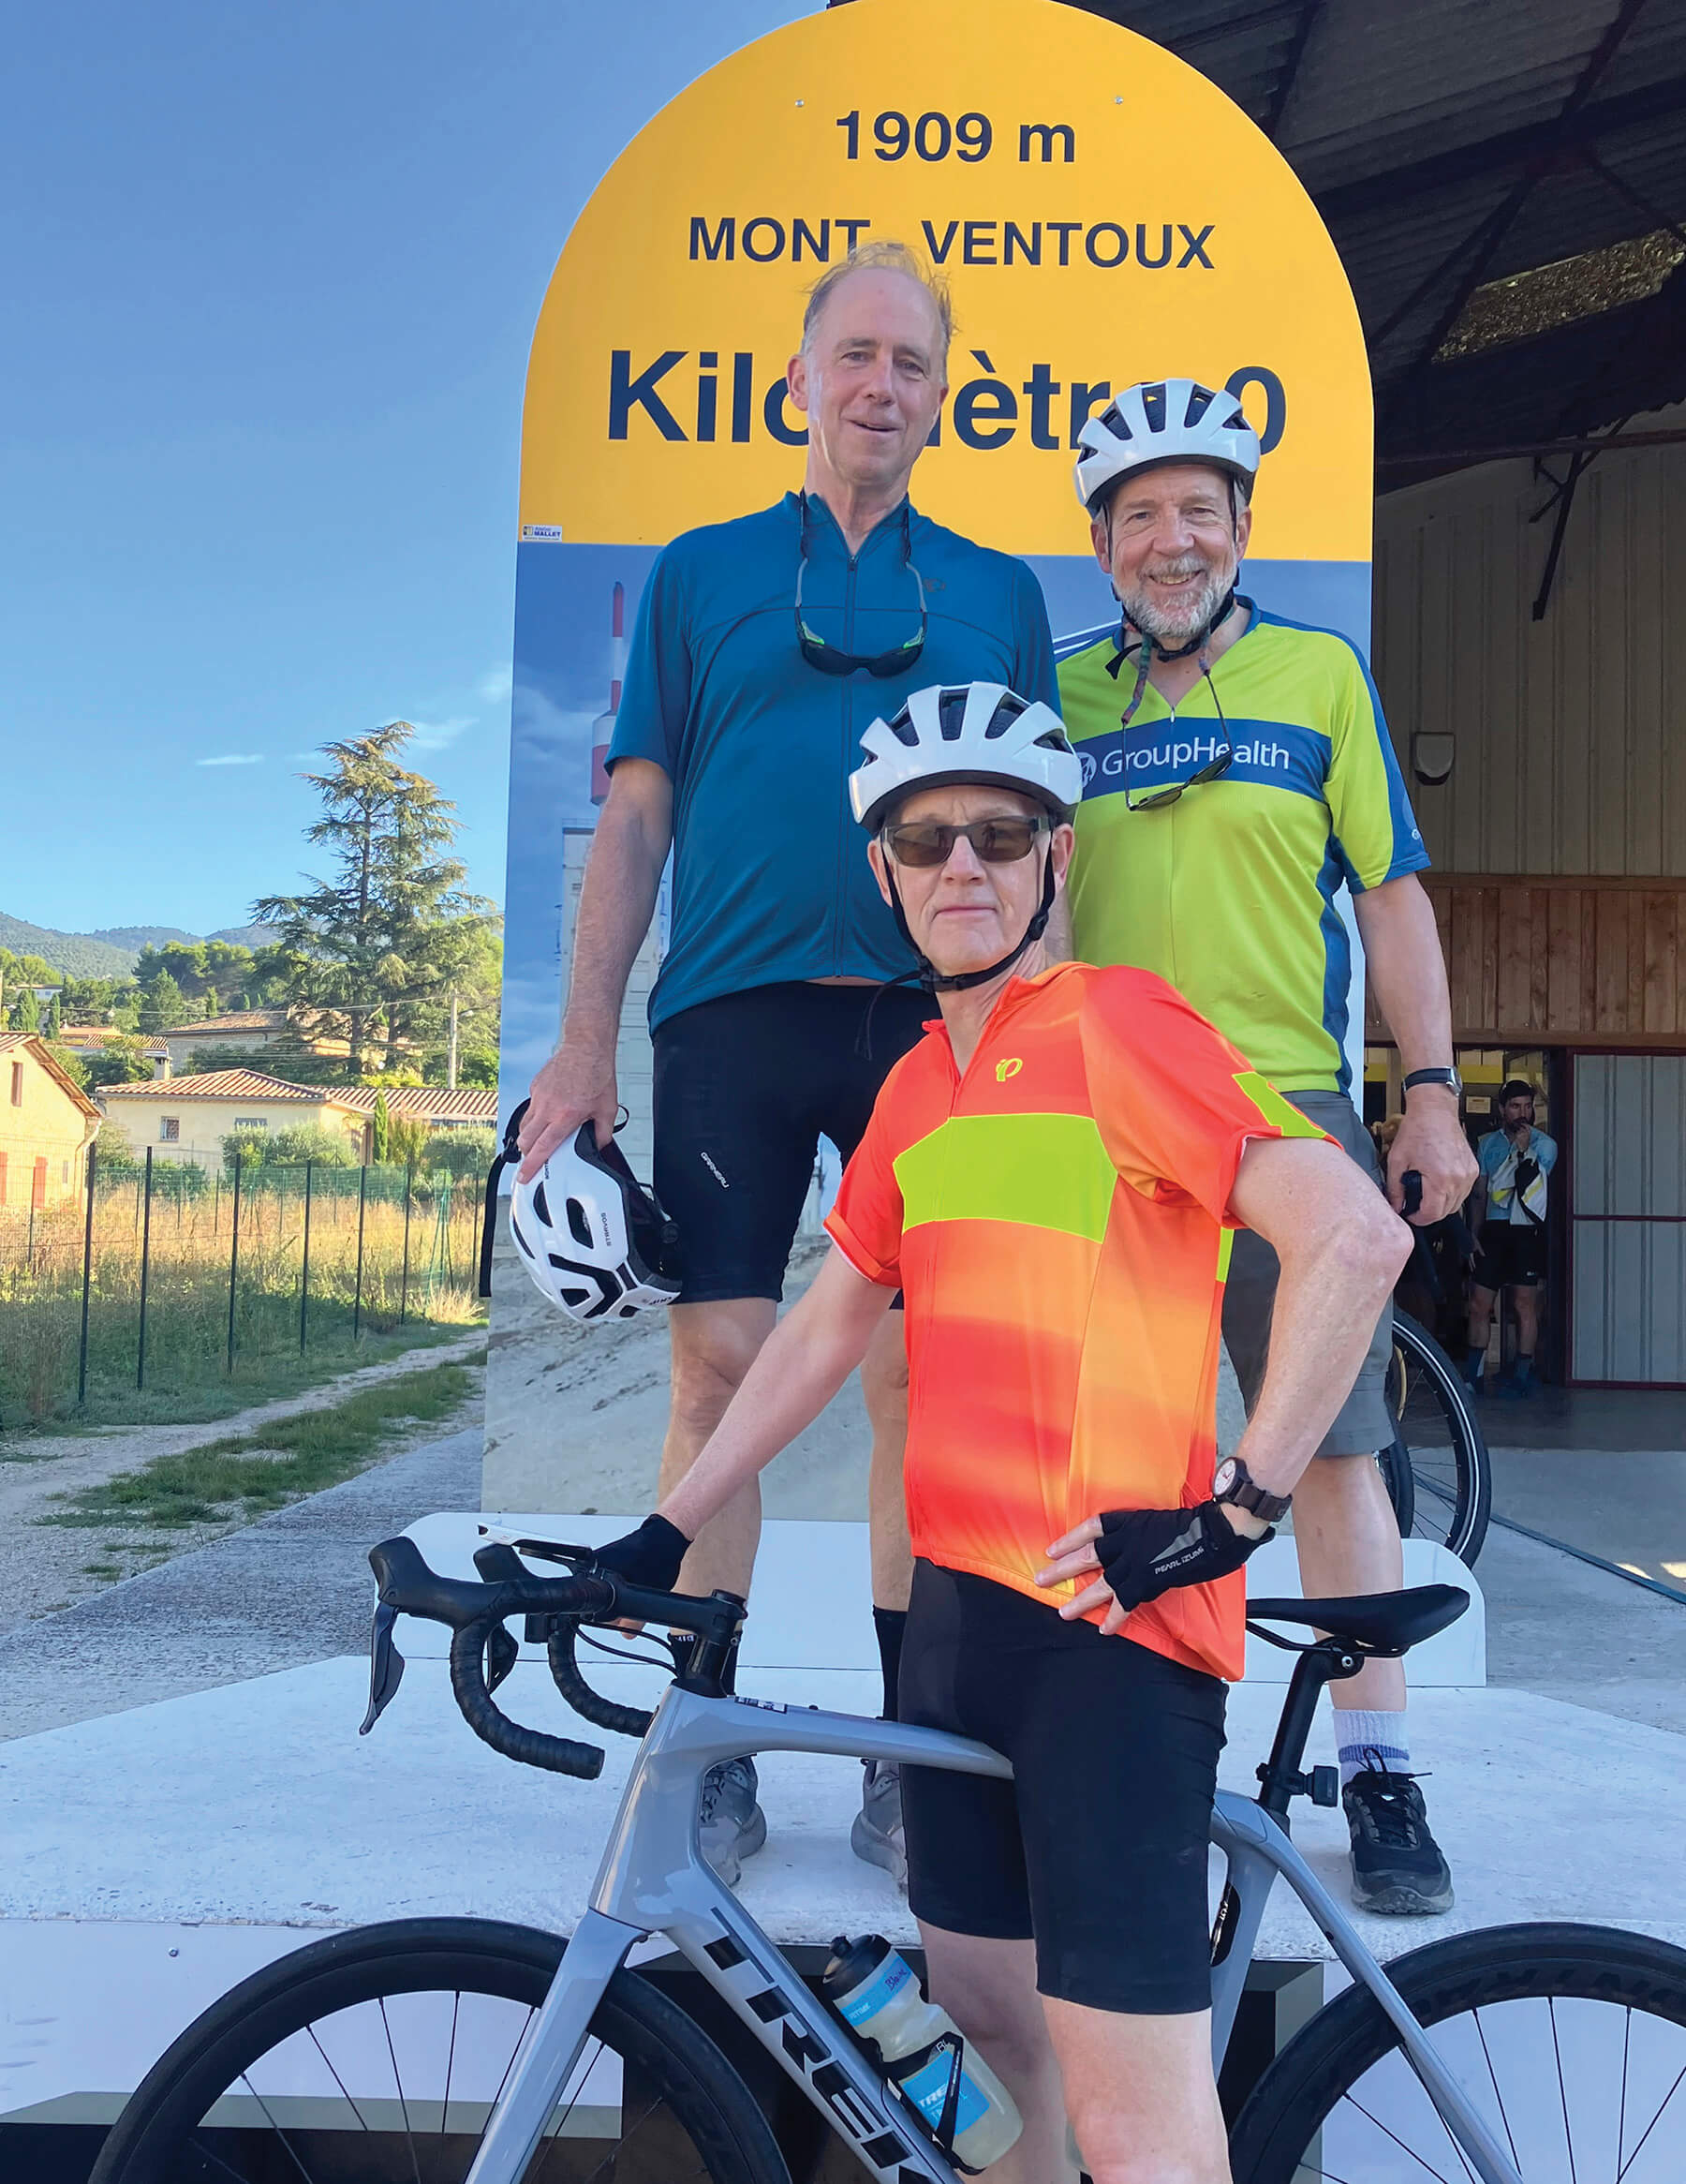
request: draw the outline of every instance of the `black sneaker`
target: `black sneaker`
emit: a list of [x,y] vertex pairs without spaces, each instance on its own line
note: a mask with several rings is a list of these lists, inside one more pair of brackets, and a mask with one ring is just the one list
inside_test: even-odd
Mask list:
[[758,1802],[758,1777],[752,1759],[744,1756],[714,1764],[704,1774],[699,1807],[699,1832],[702,1853],[728,1888],[736,1886],[742,1860],[758,1852],[764,1845],[768,1835],[765,1818]]
[[1428,1827],[1423,1796],[1412,1775],[1391,1770],[1373,1750],[1367,1755],[1378,1764],[1356,1773],[1341,1794],[1351,1834],[1353,1898],[1360,1907],[1373,1912],[1398,1915],[1432,1915],[1451,1909],[1455,1899],[1450,1869]]

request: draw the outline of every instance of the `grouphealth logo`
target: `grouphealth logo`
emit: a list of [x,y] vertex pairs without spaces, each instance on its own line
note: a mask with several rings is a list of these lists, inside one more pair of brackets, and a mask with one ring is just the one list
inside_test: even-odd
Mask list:
[[1086,800],[1131,789],[1140,791],[1186,781],[1231,750],[1234,755],[1221,781],[1268,786],[1323,800],[1331,754],[1329,739],[1304,727],[1269,721],[1232,720],[1227,737],[1220,725],[1166,723],[1129,731],[1121,728],[1084,741],[1078,748]]

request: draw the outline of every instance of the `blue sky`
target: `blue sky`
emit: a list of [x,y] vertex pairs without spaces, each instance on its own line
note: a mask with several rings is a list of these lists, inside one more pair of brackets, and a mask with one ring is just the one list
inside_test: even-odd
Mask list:
[[299,0],[252,7],[164,0],[145,8],[96,4],[24,11],[7,31],[7,126],[0,140],[0,249],[7,271],[7,335],[0,349],[0,911],[60,929],[159,922],[200,931],[244,921],[254,895],[293,884],[315,800],[298,777],[316,745],[403,717],[422,728],[414,763],[458,802],[472,884],[501,900],[520,402],[528,339],[548,276],[576,212],[627,139],[675,92],[729,50],[809,9],[776,0],[638,0],[609,9],[579,1]]

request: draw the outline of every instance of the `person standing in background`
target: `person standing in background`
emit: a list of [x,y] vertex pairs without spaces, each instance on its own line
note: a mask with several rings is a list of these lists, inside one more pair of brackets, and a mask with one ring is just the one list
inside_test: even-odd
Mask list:
[[[1082,429],[1076,481],[1096,557],[1121,607],[1118,631],[1061,663],[1061,712],[1086,771],[1070,892],[1072,951],[1080,961],[1149,969],[1168,981],[1375,1181],[1375,1151],[1352,1102],[1345,1045],[1353,996],[1352,955],[1336,892],[1349,886],[1373,991],[1401,1052],[1406,1104],[1383,1186],[1398,1211],[1408,1170],[1423,1181],[1416,1225],[1433,1224],[1462,1202],[1475,1173],[1460,1123],[1447,979],[1431,906],[1416,874],[1429,863],[1365,661],[1346,637],[1263,612],[1237,591],[1262,450],[1235,395],[1175,378],[1130,387]],[[1454,1886],[1410,1769],[1404,1664],[1377,1658],[1341,1688],[1335,1714],[1356,1901],[1371,1910],[1421,1915],[1449,1909]],[[1394,1436],[1383,1391],[1392,1346],[1390,1309],[1373,1324],[1362,1369],[1295,1492],[1294,1541],[1307,1597],[1387,1592],[1403,1584],[1401,1539],[1376,1455]],[[1250,1415],[1265,1378],[1279,1272],[1277,1255],[1262,1237],[1235,1238],[1224,1290],[1222,1335]]]
[[[676,537],[659,555],[641,599],[607,769],[611,780],[582,886],[568,1006],[559,1048],[535,1077],[521,1137],[525,1180],[589,1120],[604,1144],[616,1120],[615,1049],[629,972],[650,922],[665,861],[673,853],[672,938],[652,995],[654,1189],[678,1228],[682,1293],[671,1311],[671,1403],[659,1475],[664,1496],[686,1476],[771,1331],[821,1134],[849,1160],[889,1068],[919,1040],[929,1000],[910,989],[916,962],[879,894],[850,810],[847,785],[866,723],[926,683],[997,680],[1039,700],[1056,698],[1052,640],[1039,583],[1024,562],[948,531],[913,509],[908,487],[945,399],[952,313],[946,290],[912,251],[889,240],[866,244],[826,270],[809,293],[788,395],[808,424],[804,483],[768,509]],[[882,1323],[860,1372],[873,1434],[869,1482],[874,1612],[887,1716],[894,1717],[911,1567],[902,1480],[908,1362],[899,1313]],[[702,1802],[702,1849],[729,1885],[767,1834],[750,1760],[711,1769]],[[753,1481],[709,1523],[684,1563],[687,1591],[749,1593],[762,1514]],[[896,1770],[871,1762],[851,1839],[857,1854],[906,1879]]]
[[1465,1375],[1474,1391],[1483,1393],[1483,1371],[1495,1300],[1507,1288],[1513,1292],[1518,1329],[1517,1353],[1512,1372],[1497,1383],[1499,1392],[1525,1399],[1533,1393],[1540,1299],[1546,1274],[1547,1179],[1557,1162],[1557,1142],[1534,1125],[1535,1093],[1531,1084],[1520,1078],[1506,1081],[1500,1097],[1500,1128],[1482,1137],[1477,1145],[1478,1192],[1484,1202],[1478,1216],[1479,1254],[1472,1272]]

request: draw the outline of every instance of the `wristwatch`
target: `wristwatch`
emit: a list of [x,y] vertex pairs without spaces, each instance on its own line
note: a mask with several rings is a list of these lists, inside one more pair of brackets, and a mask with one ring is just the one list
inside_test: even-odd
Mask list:
[[1459,1097],[1463,1090],[1463,1081],[1456,1066],[1424,1068],[1413,1071],[1404,1077],[1402,1089],[1406,1092],[1418,1084],[1436,1084],[1448,1089],[1455,1097]]
[[1235,1504],[1273,1525],[1287,1514],[1291,1507],[1291,1495],[1275,1495],[1253,1482],[1244,1463],[1232,1456],[1220,1463],[1214,1474],[1212,1499],[1220,1504]]

